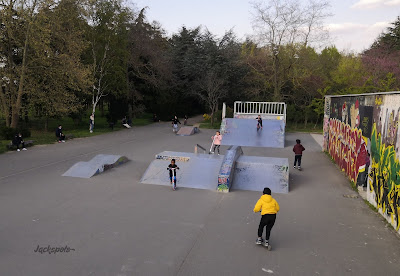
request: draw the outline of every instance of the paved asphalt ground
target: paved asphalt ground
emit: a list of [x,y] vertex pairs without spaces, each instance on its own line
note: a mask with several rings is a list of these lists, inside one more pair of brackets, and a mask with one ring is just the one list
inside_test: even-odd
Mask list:
[[[286,149],[245,148],[244,153],[248,155],[287,157],[293,162],[292,147],[296,138],[301,138],[306,150],[303,159],[303,171],[290,170],[290,194],[274,194],[281,207],[271,238],[272,252],[254,244],[260,215],[251,211],[262,192],[234,191],[226,195],[212,191],[181,188],[174,192],[169,187],[140,184],[139,180],[156,153],[166,150],[193,152],[195,143],[210,146],[212,130],[203,130],[198,134],[188,137],[174,136],[169,123],[159,123],[84,139],[76,139],[66,143],[34,147],[25,152],[12,152],[0,155],[0,275],[206,275],[400,275],[400,241],[394,230],[359,198],[347,198],[342,195],[355,194],[349,187],[348,180],[320,150],[319,146],[309,134],[287,134]],[[90,179],[80,179],[60,176],[77,161],[87,161],[99,153],[125,155],[132,161]],[[75,251],[53,254],[33,252],[38,246],[43,247],[67,246]]]

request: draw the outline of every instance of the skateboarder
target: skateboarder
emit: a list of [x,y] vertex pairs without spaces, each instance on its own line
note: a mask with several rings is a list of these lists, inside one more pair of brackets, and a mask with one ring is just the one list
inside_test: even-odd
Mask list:
[[[257,202],[254,208],[254,212],[256,213],[261,211],[262,216],[259,224],[258,233],[258,237],[256,241],[257,246],[262,244],[270,250],[271,248],[269,244],[270,232],[274,225],[276,219],[276,215],[280,209],[279,205],[275,199],[271,195],[271,190],[268,188],[264,188],[263,194]],[[262,237],[264,227],[266,227],[266,237],[264,243]]]
[[173,120],[172,118],[173,132],[177,132],[178,130],[178,123],[181,124],[181,123],[177,117],[178,116],[174,116]]
[[260,115],[257,115],[259,116],[255,119],[258,121],[257,126],[257,130],[261,128],[262,129],[263,128],[262,123],[262,119]]
[[302,152],[306,149],[301,145],[301,141],[298,139],[296,140],[296,144],[293,148],[293,152],[295,153],[294,170],[296,167],[296,162],[298,165],[298,170],[301,170],[301,166]]
[[93,112],[90,116],[89,123],[89,129],[90,133],[93,133],[94,125],[94,118],[95,120],[94,115],[94,114]]
[[173,188],[175,191],[176,185],[176,170],[179,169],[181,169],[176,165],[175,161],[176,163],[175,159],[172,159],[171,162],[171,164],[169,164],[167,170],[169,170],[170,182],[171,186],[173,183]]
[[213,149],[212,153],[214,153],[217,148],[218,151],[218,155],[220,155],[220,148],[222,137],[220,133],[220,131],[216,131],[216,135],[212,136],[211,138],[213,141]]

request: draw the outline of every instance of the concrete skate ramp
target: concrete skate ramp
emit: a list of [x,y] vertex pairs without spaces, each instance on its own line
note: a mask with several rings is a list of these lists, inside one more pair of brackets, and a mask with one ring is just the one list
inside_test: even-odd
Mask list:
[[218,177],[218,182],[217,191],[226,193],[229,192],[233,182],[233,180],[235,169],[236,161],[243,153],[243,152],[240,146],[231,146],[226,152]]
[[106,170],[127,162],[129,160],[124,156],[116,155],[112,155],[98,154],[94,158],[87,162],[79,162],[73,165],[69,170],[65,172],[62,176],[76,177],[81,178],[89,178]]
[[176,158],[176,164],[181,168],[177,172],[177,187],[184,187],[191,188],[216,190],[218,179],[218,174],[221,167],[224,156],[179,152],[172,152],[166,151],[156,155],[156,160],[153,160],[143,176],[140,182],[144,184],[150,184],[170,186],[169,174],[167,168],[172,158]]
[[177,133],[177,135],[184,136],[189,136],[194,134],[195,132],[195,127],[193,126],[183,126],[185,127],[181,127]]
[[233,179],[232,190],[240,190],[263,191],[264,187],[269,187],[273,193],[289,193],[289,168],[288,159],[284,158],[257,157],[253,156],[240,156],[236,162],[236,165]]
[[257,130],[257,121],[249,119],[241,119],[225,118],[221,124],[221,133],[223,136],[222,145],[232,145],[256,147],[284,148],[285,124],[283,120],[263,120],[263,129]]

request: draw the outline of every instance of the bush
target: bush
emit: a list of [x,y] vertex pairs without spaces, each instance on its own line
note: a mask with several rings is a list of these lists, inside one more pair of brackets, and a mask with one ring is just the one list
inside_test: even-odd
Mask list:
[[21,133],[23,138],[26,138],[31,137],[31,131],[27,128],[14,129],[9,127],[4,126],[0,128],[0,138],[6,140],[12,140],[17,133]]
[[232,107],[231,109],[228,105],[226,108],[226,118],[233,118],[233,115],[234,111]]
[[16,134],[16,130],[13,130],[15,129],[8,127],[4,126],[0,128],[0,138],[6,140],[12,140],[15,134]]

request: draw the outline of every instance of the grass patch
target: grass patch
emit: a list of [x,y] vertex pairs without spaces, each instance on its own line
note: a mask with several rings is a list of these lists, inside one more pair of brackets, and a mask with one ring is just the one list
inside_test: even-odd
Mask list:
[[349,180],[350,184],[352,189],[358,193],[358,188],[355,182],[351,180]]
[[[48,120],[48,131],[43,130],[44,126],[44,120],[34,120],[30,122],[31,128],[31,137],[25,137],[24,140],[34,140],[34,145],[51,144],[57,142],[57,138],[55,135],[55,131],[59,124],[63,126],[63,133],[67,135],[72,134],[74,138],[78,138],[89,137],[123,129],[121,121],[115,123],[113,131],[111,128],[105,117],[96,116],[95,120],[94,133],[89,133],[89,121],[76,123],[70,118],[54,119]],[[152,123],[152,114],[145,114],[142,116],[132,120],[132,126],[144,126]],[[6,145],[10,143],[10,140],[0,140],[0,154],[8,151]]]
[[378,213],[378,209],[368,201],[369,200],[364,199],[365,204],[372,210]]
[[204,122],[200,123],[200,128],[207,129],[214,129],[219,130],[220,128],[221,123],[220,121],[216,122],[215,121],[213,126],[212,127],[211,123],[206,121],[207,122]]
[[315,128],[315,126],[316,125],[311,123],[306,126],[303,125],[305,124],[298,124],[290,122],[287,122],[286,127],[286,132],[296,132],[315,133],[322,134],[323,132],[323,126],[322,124],[318,124]]

